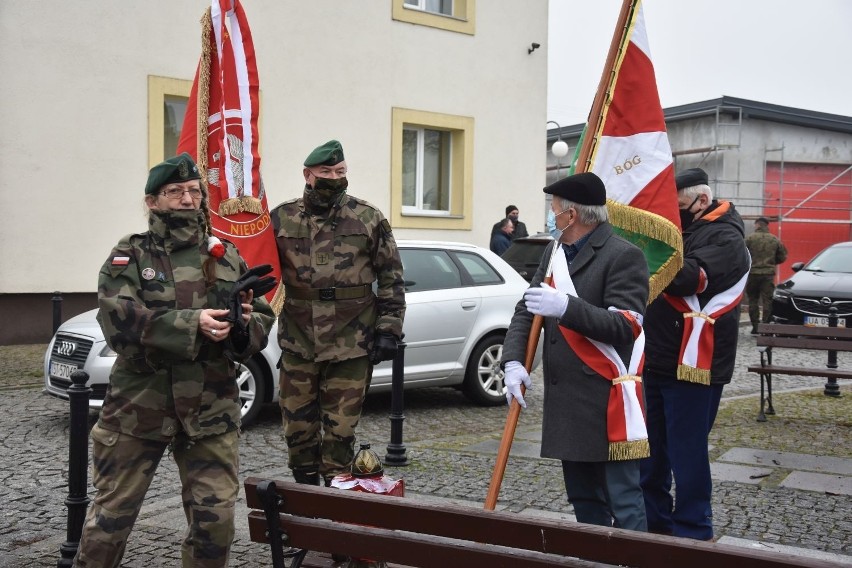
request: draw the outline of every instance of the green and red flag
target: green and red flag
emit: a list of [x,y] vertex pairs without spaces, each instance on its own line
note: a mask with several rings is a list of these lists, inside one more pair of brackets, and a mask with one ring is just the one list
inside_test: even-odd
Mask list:
[[[209,191],[209,207],[213,234],[233,242],[249,265],[270,264],[274,267],[272,275],[280,281],[280,271],[265,189],[260,174],[259,131],[259,82],[254,48],[247,18],[239,0],[213,0],[202,18],[202,52],[188,103],[177,152],[187,152],[195,158]],[[276,294],[274,290],[266,295],[270,299]]]
[[683,254],[672,155],[657,87],[646,31],[641,0],[625,0],[617,31],[610,52],[607,65],[578,152],[576,171],[592,171],[604,181],[607,191],[610,222],[619,233],[644,251],[651,272],[649,303],[668,285],[682,266]]

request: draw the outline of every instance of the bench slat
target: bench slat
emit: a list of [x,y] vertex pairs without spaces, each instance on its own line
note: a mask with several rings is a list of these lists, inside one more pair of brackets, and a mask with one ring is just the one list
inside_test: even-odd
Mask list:
[[822,350],[826,351],[831,350],[847,352],[852,351],[852,340],[838,339],[825,339],[813,338],[766,335],[758,335],[756,338],[756,343],[758,347],[767,346],[784,348]]
[[[701,568],[736,567],[773,568],[802,565],[802,558],[772,553],[751,551],[747,549],[577,523],[569,523],[502,512],[480,510],[450,505],[434,505],[401,498],[314,487],[285,482],[276,482],[277,493],[284,498],[279,508],[283,520],[289,515],[321,518],[382,528],[469,541],[493,546],[497,545],[563,556],[572,556],[602,563],[640,567],[675,566],[679,565]],[[249,508],[263,509],[255,490],[260,478],[248,478],[245,482],[246,498]],[[252,541],[265,542],[264,530],[252,535]],[[812,566],[834,566],[831,562]],[[253,518],[261,519],[262,513],[255,513]]]
[[[326,519],[316,519],[281,515],[280,527],[289,535],[288,545],[320,552],[344,554],[348,556],[375,558],[407,566],[425,568],[470,568],[502,566],[527,566],[539,568],[558,567],[587,568],[604,568],[612,565],[532,551],[435,536],[367,526],[341,523]],[[251,512],[249,516],[250,533],[254,535],[264,533],[266,525],[265,515],[261,512]]]
[[841,328],[815,327],[800,325],[779,324],[771,323],[760,323],[757,330],[759,334],[771,334],[798,335],[808,337],[832,337],[848,339],[852,339],[852,327],[848,328]]
[[748,372],[758,373],[790,375],[809,376],[840,379],[852,379],[852,371],[840,369],[816,368],[791,367],[787,366],[766,366],[754,365],[748,367]]

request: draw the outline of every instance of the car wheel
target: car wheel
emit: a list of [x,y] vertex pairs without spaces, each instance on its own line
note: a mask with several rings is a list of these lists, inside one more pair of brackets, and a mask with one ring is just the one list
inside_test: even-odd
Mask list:
[[266,385],[265,378],[260,366],[255,360],[251,359],[237,366],[237,383],[239,391],[239,399],[241,407],[241,423],[242,427],[246,427],[253,423],[261,409],[264,401]]
[[488,406],[493,406],[505,404],[504,374],[500,367],[504,337],[503,333],[489,336],[480,341],[474,348],[468,361],[463,387],[463,392],[469,399],[478,404]]

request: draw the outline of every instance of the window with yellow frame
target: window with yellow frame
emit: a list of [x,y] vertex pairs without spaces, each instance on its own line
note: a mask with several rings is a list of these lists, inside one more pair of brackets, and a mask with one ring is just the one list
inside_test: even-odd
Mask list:
[[407,109],[393,108],[392,133],[392,181],[391,220],[394,227],[405,228],[461,229],[471,230],[472,226],[473,128],[474,118]]
[[176,150],[193,81],[155,76],[148,76],[148,83],[148,144],[149,168],[176,154]]
[[471,35],[475,35],[475,0],[392,0],[392,16],[394,20],[452,31]]

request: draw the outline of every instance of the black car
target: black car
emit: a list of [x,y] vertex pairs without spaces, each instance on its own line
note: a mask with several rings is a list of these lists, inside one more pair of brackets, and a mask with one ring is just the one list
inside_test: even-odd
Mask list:
[[510,247],[500,256],[524,278],[528,281],[531,281],[538,267],[546,247],[553,239],[551,235],[547,233],[539,233],[534,235],[513,240]]
[[801,262],[794,263],[791,267],[796,273],[789,279],[777,286],[773,295],[772,317],[777,323],[800,324],[812,326],[828,326],[831,308],[835,308],[838,318],[837,327],[852,326],[852,265],[852,242],[841,242],[830,246],[822,251],[806,264]]

